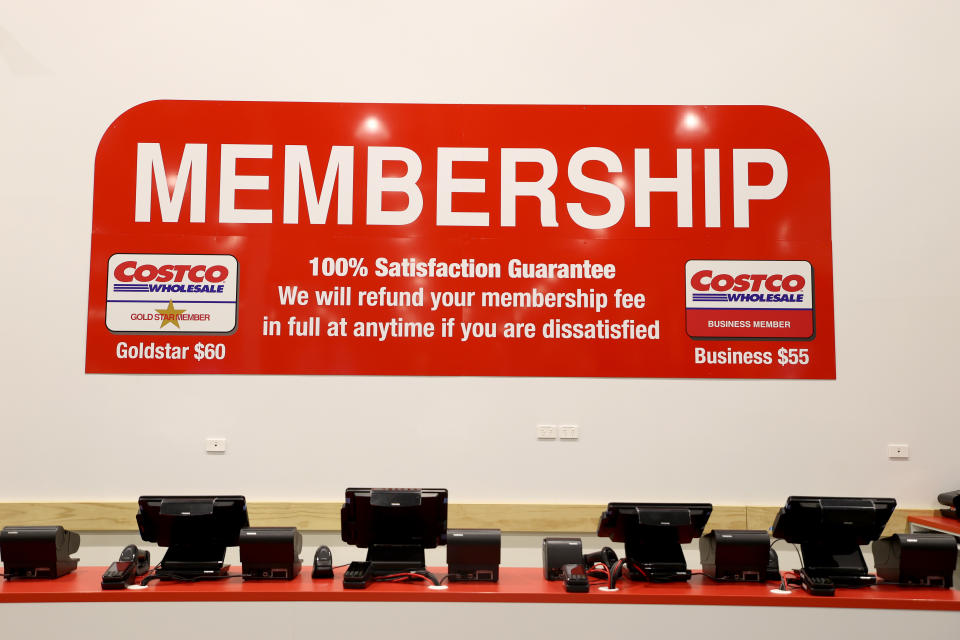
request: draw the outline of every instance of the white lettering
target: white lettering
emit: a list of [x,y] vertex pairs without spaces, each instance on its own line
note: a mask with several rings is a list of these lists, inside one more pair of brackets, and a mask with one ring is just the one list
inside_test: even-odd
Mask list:
[[588,229],[601,229],[608,228],[619,222],[624,212],[625,204],[623,192],[612,183],[587,177],[583,174],[583,165],[589,161],[600,161],[610,173],[618,173],[622,171],[620,159],[610,150],[598,147],[588,147],[575,152],[568,165],[568,178],[572,186],[583,192],[602,196],[610,202],[610,208],[606,213],[599,215],[587,214],[580,203],[567,203],[567,210],[573,221],[582,227]]
[[[367,185],[367,223],[373,225],[403,225],[412,223],[419,217],[423,206],[423,196],[417,184],[421,174],[422,166],[419,156],[412,150],[402,147],[368,147]],[[383,192],[399,192],[406,193],[408,197],[407,208],[397,211],[384,211],[382,207],[382,196]],[[407,165],[407,171],[403,177],[384,177],[382,164],[386,161],[400,161]]]
[[712,228],[721,227],[720,206],[720,184],[719,149],[704,149],[705,191],[705,227]]
[[480,178],[471,179],[465,178],[453,178],[453,162],[486,162],[488,158],[488,148],[479,148],[442,147],[437,149],[437,226],[489,226],[489,213],[472,211],[454,212],[452,208],[452,196],[453,192],[464,193],[485,193],[485,180]]
[[341,224],[351,224],[353,208],[353,170],[354,146],[332,146],[318,199],[307,146],[303,145],[286,145],[284,165],[284,192],[283,221],[286,225],[299,223],[300,184],[302,179],[303,189],[310,224],[325,224],[332,197],[334,181],[339,177],[338,185],[337,222]]
[[[777,151],[770,149],[733,149],[733,156],[734,227],[749,227],[749,200],[769,200],[778,197],[783,191],[787,182],[787,165],[783,156]],[[749,185],[749,167],[750,163],[761,163],[770,165],[773,170],[773,175],[769,183],[765,185]]]
[[272,155],[272,145],[238,144],[222,144],[221,149],[219,221],[223,223],[272,223],[272,209],[237,209],[235,205],[236,190],[269,190],[269,175],[236,175],[236,161],[241,158],[246,159],[270,159]]
[[650,173],[650,149],[635,149],[635,227],[649,227],[651,223],[650,218],[650,193],[655,192],[675,192],[677,196],[677,227],[693,227],[692,191],[692,149],[676,149],[677,176],[673,178],[651,178]]
[[[532,196],[539,199],[541,224],[544,227],[558,227],[554,194],[549,190],[558,177],[558,167],[556,159],[550,151],[542,148],[503,148],[501,152],[501,226],[516,226],[516,197],[521,196]],[[543,175],[539,180],[531,182],[519,182],[516,175],[517,163],[539,163],[543,169]]]
[[138,143],[136,177],[135,222],[150,222],[152,187],[151,172],[156,183],[161,222],[178,222],[181,211],[188,177],[191,177],[190,214],[190,222],[205,222],[205,213],[207,144],[185,144],[180,166],[171,193],[169,179],[165,170],[161,150],[159,143]]

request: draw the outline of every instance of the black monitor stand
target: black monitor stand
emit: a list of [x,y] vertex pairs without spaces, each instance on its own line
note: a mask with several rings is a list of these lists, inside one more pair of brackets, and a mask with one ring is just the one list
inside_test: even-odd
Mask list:
[[226,576],[230,565],[224,565],[226,547],[218,545],[175,545],[168,548],[155,573],[156,579],[165,580],[191,580],[205,578],[209,579]]
[[421,571],[426,569],[424,547],[414,545],[395,545],[373,544],[368,549],[366,559],[371,565],[373,576],[380,576],[398,573]]
[[[643,527],[642,537],[628,536],[625,542],[626,565],[629,577],[635,580],[647,580],[651,582],[663,582],[686,581],[690,579],[691,573],[687,568],[686,562],[675,530],[671,528]],[[644,573],[639,572],[631,563],[637,565]]]
[[831,580],[836,586],[851,587],[869,586],[876,583],[876,577],[869,574],[861,549],[855,540],[834,540],[828,541],[811,541],[800,544],[803,563],[802,573],[814,578],[825,578]]
[[625,556],[618,564],[618,569],[611,572],[610,588],[615,586],[616,576],[625,565],[630,579],[654,582],[671,582],[688,581],[692,574],[687,568],[681,545],[701,536],[713,506],[707,503],[674,503],[610,502],[601,516],[597,530],[598,537],[609,537],[616,542],[623,542],[625,546]]

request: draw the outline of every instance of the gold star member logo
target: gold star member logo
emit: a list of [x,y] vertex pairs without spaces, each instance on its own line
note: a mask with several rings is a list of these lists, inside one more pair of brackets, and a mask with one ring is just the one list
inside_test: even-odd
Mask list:
[[162,320],[160,327],[161,329],[168,324],[173,324],[176,328],[180,329],[179,318],[185,311],[184,309],[175,309],[171,300],[169,303],[167,307],[163,309],[154,309],[157,313],[161,314]]

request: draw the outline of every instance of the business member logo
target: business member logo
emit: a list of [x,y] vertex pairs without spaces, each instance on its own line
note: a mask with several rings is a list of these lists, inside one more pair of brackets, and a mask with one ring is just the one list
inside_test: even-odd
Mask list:
[[106,326],[113,333],[180,333],[184,334],[231,333],[236,329],[238,301],[238,261],[231,255],[168,254],[115,254],[109,258],[106,306]]
[[686,328],[689,336],[696,338],[789,339],[810,339],[814,334],[813,269],[808,261],[779,261],[691,260],[686,263]]

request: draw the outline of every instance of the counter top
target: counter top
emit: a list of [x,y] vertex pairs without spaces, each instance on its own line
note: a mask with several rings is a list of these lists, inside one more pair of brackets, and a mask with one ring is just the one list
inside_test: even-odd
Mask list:
[[[938,610],[960,611],[960,592],[953,589],[914,588],[880,585],[857,589],[838,589],[834,597],[812,596],[795,587],[789,595],[771,593],[776,583],[728,584],[714,582],[700,574],[695,574],[689,582],[658,584],[620,580],[617,592],[602,592],[600,581],[586,593],[566,593],[562,583],[544,581],[540,568],[501,568],[499,583],[454,583],[444,590],[429,589],[426,582],[374,583],[362,590],[344,589],[342,583],[343,568],[338,568],[334,579],[312,580],[309,566],[292,581],[244,581],[239,577],[218,581],[204,581],[192,583],[152,582],[146,588],[105,591],[100,588],[101,567],[80,567],[77,571],[56,580],[7,580],[0,582],[0,603],[65,602],[317,601],[396,602],[558,603],[716,605]],[[239,565],[231,567],[231,573],[240,573]]]

